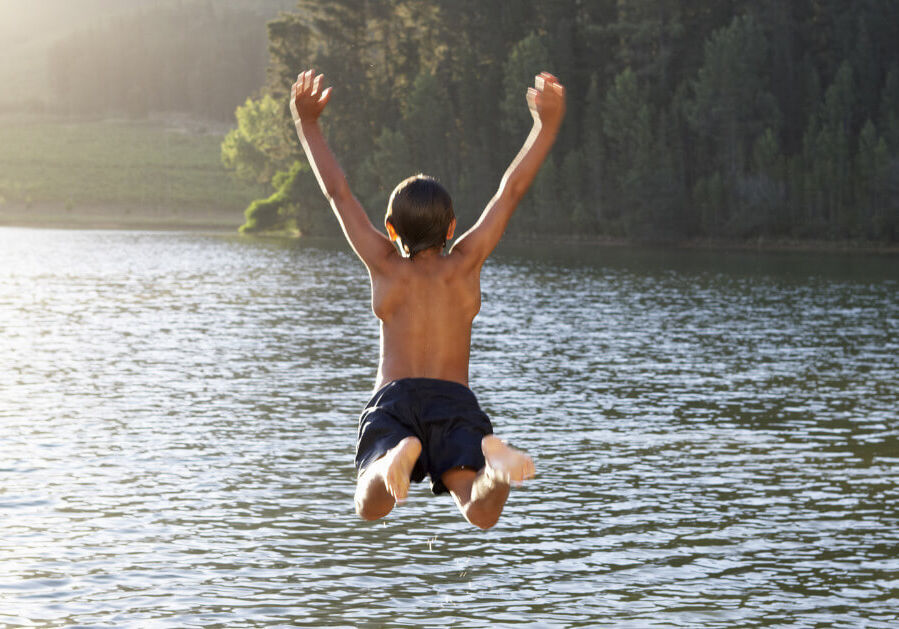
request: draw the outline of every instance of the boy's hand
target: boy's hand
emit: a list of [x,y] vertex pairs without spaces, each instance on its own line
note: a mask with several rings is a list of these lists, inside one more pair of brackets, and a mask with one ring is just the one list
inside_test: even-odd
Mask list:
[[538,121],[545,126],[559,126],[565,114],[565,89],[554,75],[547,72],[541,72],[535,79],[535,87],[528,89],[527,94],[528,107],[535,121]]
[[330,98],[331,94],[331,86],[322,91],[323,74],[316,75],[314,70],[310,69],[299,74],[291,90],[290,108],[295,125],[301,122],[309,122],[317,120]]

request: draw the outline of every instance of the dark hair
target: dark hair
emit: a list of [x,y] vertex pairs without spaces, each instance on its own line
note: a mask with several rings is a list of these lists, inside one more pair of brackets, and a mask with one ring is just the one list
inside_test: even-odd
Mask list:
[[405,249],[410,257],[421,251],[437,246],[445,247],[447,232],[454,217],[452,199],[446,190],[433,178],[419,173],[406,179],[396,186],[390,197],[385,221],[389,221],[400,238]]

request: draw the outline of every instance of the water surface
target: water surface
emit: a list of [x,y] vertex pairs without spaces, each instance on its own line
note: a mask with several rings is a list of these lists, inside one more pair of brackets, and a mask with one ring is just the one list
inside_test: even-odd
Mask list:
[[342,243],[265,241],[180,233],[43,231],[5,228],[0,237],[0,626],[271,626],[490,625],[667,627],[840,626],[895,627],[899,621],[899,270],[896,257],[662,251],[581,247],[506,247],[484,268],[483,305],[473,336],[471,383],[500,435],[535,455],[539,476],[511,496],[499,525],[486,533],[466,525],[448,496],[430,497],[426,484],[413,487],[409,502],[380,523],[359,522],[352,509],[355,420],[371,392],[377,360],[377,326],[369,310],[366,272]]

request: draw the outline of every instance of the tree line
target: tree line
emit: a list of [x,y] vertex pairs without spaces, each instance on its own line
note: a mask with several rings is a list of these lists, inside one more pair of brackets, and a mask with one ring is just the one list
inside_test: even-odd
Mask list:
[[380,224],[389,192],[404,176],[421,171],[438,177],[453,194],[461,225],[470,224],[494,191],[502,172],[527,133],[529,118],[523,94],[536,72],[548,68],[566,84],[569,107],[559,140],[509,230],[520,235],[605,235],[647,240],[796,238],[899,241],[899,0],[870,0],[848,3],[831,0],[737,0],[696,2],[685,0],[595,0],[590,2],[446,0],[300,0],[296,10],[268,23],[269,59],[266,87],[236,110],[237,125],[221,146],[223,163],[239,177],[273,184],[275,194],[248,207],[245,231],[289,228],[319,234],[335,229],[299,150],[287,109],[287,91],[299,71],[310,66],[324,72],[336,88],[322,123],[358,197]]

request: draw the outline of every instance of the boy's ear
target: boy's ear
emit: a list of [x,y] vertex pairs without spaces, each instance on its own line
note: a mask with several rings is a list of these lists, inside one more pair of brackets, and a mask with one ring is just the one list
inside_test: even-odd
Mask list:
[[395,229],[393,225],[389,219],[385,219],[385,226],[387,230],[390,240],[393,242],[397,240],[398,236]]
[[446,240],[449,240],[453,238],[456,226],[456,220],[457,219],[453,218],[450,223],[447,231]]

